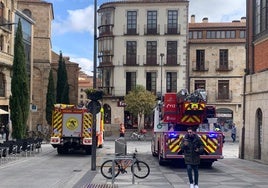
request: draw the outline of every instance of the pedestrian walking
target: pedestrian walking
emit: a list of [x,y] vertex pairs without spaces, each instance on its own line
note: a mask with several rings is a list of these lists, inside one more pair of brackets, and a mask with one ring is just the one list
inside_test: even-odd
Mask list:
[[119,127],[120,137],[124,137],[125,133],[125,127],[123,123],[120,123],[120,129]]
[[[184,138],[181,144],[181,148],[184,154],[184,159],[185,163],[187,166],[187,172],[190,185],[190,188],[198,188],[198,179],[199,177],[198,166],[200,163],[200,154],[203,153],[204,149],[203,143],[202,142],[200,138],[194,131],[192,127],[190,127],[187,129],[187,133]],[[194,171],[194,178],[193,180],[193,176],[192,171]]]
[[9,125],[7,124],[4,129],[4,130],[6,137],[6,141],[10,140],[9,139]]
[[237,130],[236,129],[236,125],[234,124],[233,123],[231,133],[231,137],[234,143],[236,140],[236,134]]

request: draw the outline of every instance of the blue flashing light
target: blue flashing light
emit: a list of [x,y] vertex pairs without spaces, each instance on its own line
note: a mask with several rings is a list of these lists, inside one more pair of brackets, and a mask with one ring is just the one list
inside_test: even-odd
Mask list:
[[214,132],[210,132],[208,135],[209,138],[217,138],[218,136],[218,134]]
[[171,133],[168,133],[169,138],[174,138],[178,137],[178,134],[174,132],[169,132]]

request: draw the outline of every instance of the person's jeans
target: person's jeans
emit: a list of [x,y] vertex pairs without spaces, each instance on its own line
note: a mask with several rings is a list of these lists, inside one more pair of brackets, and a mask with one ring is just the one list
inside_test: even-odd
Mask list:
[[[187,164],[187,172],[190,184],[194,184],[192,183],[194,182],[195,185],[198,185],[198,175],[199,177],[198,169],[198,165],[191,165]],[[192,170],[194,171],[194,181],[193,181]]]

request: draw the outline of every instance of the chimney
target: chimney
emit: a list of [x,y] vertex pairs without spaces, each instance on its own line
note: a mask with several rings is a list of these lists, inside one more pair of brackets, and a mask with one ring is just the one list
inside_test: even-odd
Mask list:
[[245,23],[246,21],[246,17],[241,17],[241,23]]
[[191,15],[191,23],[195,23],[195,15]]
[[202,20],[203,23],[208,23],[208,18],[206,17],[205,16]]

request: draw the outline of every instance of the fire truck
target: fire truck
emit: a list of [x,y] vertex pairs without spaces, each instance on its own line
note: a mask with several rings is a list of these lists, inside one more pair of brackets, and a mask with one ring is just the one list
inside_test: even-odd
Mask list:
[[201,156],[201,165],[211,166],[213,162],[223,158],[222,149],[224,140],[222,132],[215,131],[212,124],[217,122],[215,106],[208,106],[206,103],[206,92],[202,90],[197,90],[193,93],[189,94],[185,88],[178,93],[165,93],[163,103],[159,102],[154,111],[154,129],[151,147],[152,155],[158,158],[159,164],[162,165],[169,161],[174,160],[183,161],[183,152],[180,147],[180,145],[187,131],[187,129],[190,125],[197,133],[204,145],[204,152]]
[[[57,149],[58,154],[63,154],[67,153],[71,150],[81,150],[81,149],[85,150],[86,154],[91,154],[92,140],[92,130],[93,118],[92,114],[88,112],[88,109],[84,108],[79,108],[74,105],[60,104],[55,104],[52,116],[52,135],[50,140],[50,144]],[[103,109],[96,115],[96,137],[97,147],[101,148],[103,144]]]

